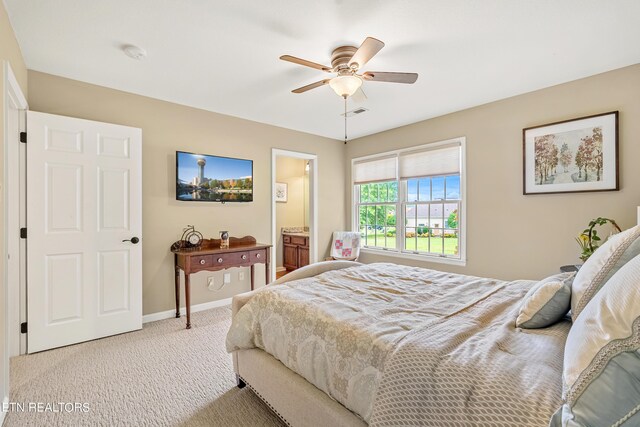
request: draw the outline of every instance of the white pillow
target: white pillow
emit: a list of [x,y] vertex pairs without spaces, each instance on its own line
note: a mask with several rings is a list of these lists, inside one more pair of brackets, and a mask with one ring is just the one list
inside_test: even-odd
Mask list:
[[631,259],[640,254],[640,226],[636,226],[613,236],[594,252],[577,273],[572,285],[571,310],[574,323],[580,313],[612,275]]
[[563,383],[565,404],[552,418],[550,427],[585,426],[640,426],[640,256],[637,256],[615,273],[602,289],[586,306],[570,330],[565,346],[563,376]]
[[524,298],[516,320],[516,327],[528,329],[533,329],[544,328],[553,325],[565,316],[569,310],[571,299],[571,283],[574,276],[573,272],[554,275],[546,278],[536,283],[527,293]]

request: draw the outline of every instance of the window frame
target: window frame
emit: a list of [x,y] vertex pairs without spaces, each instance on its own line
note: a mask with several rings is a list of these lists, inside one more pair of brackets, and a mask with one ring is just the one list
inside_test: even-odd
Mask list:
[[[396,248],[368,247],[362,246],[360,250],[364,253],[407,259],[462,266],[466,265],[466,237],[467,233],[466,224],[467,213],[466,208],[467,201],[466,196],[466,137],[459,137],[451,139],[374,154],[351,159],[351,210],[352,230],[360,232],[359,215],[360,199],[359,186],[353,182],[353,175],[354,165],[358,162],[391,156],[396,156],[396,175],[395,180],[398,186],[398,202],[380,202],[381,205],[392,204],[396,205]],[[407,198],[407,180],[400,180],[398,164],[399,158],[402,153],[424,149],[434,149],[453,144],[460,144],[460,196],[459,205],[460,219],[458,225],[458,251],[459,257],[454,257],[450,255],[421,252],[406,249],[405,230],[406,230],[405,219],[406,212],[404,211],[406,204],[418,204],[418,202],[410,202]],[[437,176],[450,176],[449,173]],[[374,203],[365,203],[361,205],[371,205]],[[446,198],[441,202],[446,204]]]

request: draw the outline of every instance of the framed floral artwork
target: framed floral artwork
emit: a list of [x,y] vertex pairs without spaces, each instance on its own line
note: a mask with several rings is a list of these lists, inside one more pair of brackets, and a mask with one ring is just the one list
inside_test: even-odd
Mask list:
[[537,194],[612,191],[619,189],[618,153],[618,111],[606,113],[537,126],[523,129],[523,194]]
[[288,190],[287,183],[277,183],[276,181],[275,186],[275,201],[278,202],[286,203],[288,198]]

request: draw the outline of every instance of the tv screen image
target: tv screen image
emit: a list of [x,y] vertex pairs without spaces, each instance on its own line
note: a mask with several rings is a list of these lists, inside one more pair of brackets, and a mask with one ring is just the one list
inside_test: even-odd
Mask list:
[[187,152],[176,151],[176,199],[183,201],[237,202],[253,202],[253,161],[249,160],[191,153]]

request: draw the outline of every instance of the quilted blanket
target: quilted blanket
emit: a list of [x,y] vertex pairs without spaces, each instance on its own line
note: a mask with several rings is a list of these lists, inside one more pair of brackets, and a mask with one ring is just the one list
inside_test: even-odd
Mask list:
[[383,263],[321,273],[317,276],[277,285],[256,294],[234,317],[227,339],[227,351],[260,347],[374,426],[426,425],[495,426],[546,426],[549,418],[561,403],[561,378],[563,345],[568,331],[568,322],[535,332],[515,329],[515,309],[533,281],[506,282]]

